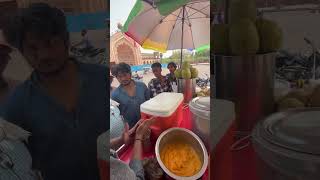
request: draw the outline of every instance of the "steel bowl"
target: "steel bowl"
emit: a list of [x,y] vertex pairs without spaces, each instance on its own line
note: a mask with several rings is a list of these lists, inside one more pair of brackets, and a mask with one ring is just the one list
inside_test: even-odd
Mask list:
[[[208,166],[208,154],[206,148],[204,144],[198,136],[191,131],[183,128],[171,128],[161,133],[156,142],[155,149],[156,157],[159,164],[166,174],[172,178],[178,180],[195,180],[201,178],[205,172]],[[173,173],[166,167],[162,161],[160,155],[160,151],[161,153],[162,149],[166,144],[176,140],[183,141],[187,143],[193,147],[196,151],[196,152],[200,154],[200,158],[202,162],[202,166],[199,172],[194,175],[189,177],[179,176]]]

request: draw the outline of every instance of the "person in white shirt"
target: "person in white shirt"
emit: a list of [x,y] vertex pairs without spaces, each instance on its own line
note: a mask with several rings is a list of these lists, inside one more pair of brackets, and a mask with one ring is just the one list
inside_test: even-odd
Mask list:
[[5,179],[16,180],[42,180],[41,173],[37,171],[32,170],[32,160],[31,155],[26,146],[25,143],[27,143],[28,138],[30,135],[30,133],[15,125],[4,120],[4,119],[0,118],[0,179],[7,180]]

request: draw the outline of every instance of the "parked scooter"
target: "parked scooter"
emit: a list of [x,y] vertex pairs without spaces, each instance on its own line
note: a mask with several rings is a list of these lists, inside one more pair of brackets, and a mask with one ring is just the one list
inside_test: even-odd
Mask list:
[[76,47],[71,47],[70,51],[72,55],[76,57],[78,59],[83,62],[89,63],[100,64],[104,64],[106,60],[105,51],[105,49],[103,48],[96,48],[84,49],[80,49]]
[[[314,48],[314,44],[309,40],[306,38],[304,39],[308,44],[312,45],[313,51],[311,55],[293,54],[290,53],[286,51],[279,51],[277,56],[275,66],[276,64],[276,78],[279,79],[285,80],[289,82],[295,82],[298,80],[306,80],[314,78],[319,78],[320,76],[320,54],[318,50]],[[316,72],[314,73],[313,74],[315,68]]]
[[196,83],[198,87],[203,88],[210,87],[210,76],[209,75],[205,73],[206,78],[198,78],[196,79]]
[[136,71],[135,74],[132,75],[132,79],[135,79],[133,80],[139,81],[143,79],[143,76],[140,76]]

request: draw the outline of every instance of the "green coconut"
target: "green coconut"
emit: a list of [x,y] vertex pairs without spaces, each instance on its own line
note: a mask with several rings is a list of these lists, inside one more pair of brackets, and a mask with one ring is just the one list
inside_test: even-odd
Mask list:
[[190,62],[186,60],[184,62],[183,60],[182,67],[180,68],[185,69],[190,69]]
[[232,24],[238,22],[239,20],[244,18],[247,19],[252,20],[250,21],[255,22],[257,17],[257,11],[256,4],[255,0],[231,0],[229,8],[229,14],[228,12],[229,18],[229,22],[227,23]]
[[176,69],[174,73],[176,78],[179,79],[181,79],[182,78],[181,73],[181,69]]
[[190,69],[191,75],[192,80],[193,79],[198,77],[198,70],[195,68],[191,67]]
[[305,104],[307,104],[309,99],[309,96],[308,98],[309,94],[307,92],[303,91],[292,91],[288,93],[283,99],[288,98],[293,98],[297,99],[301,102]]
[[281,100],[278,105],[278,109],[279,111],[283,111],[288,109],[297,108],[301,108],[305,107],[304,103],[295,98],[286,98],[282,100]]
[[211,32],[213,47],[213,52],[216,54],[222,54],[224,55],[228,53],[229,46],[228,43],[229,42],[228,37],[229,39],[228,25],[224,24],[215,24],[212,28],[212,32]]
[[190,69],[182,69],[181,71],[181,75],[183,79],[191,79],[191,73]]
[[310,97],[310,100],[309,105],[312,107],[320,107],[320,85],[319,85],[317,86],[316,86],[312,93]]
[[260,39],[260,50],[258,50],[262,53],[274,52],[280,49],[282,45],[282,31],[280,27],[274,22],[273,21],[261,18],[258,18],[256,22],[256,25],[257,29]]
[[229,44],[231,49],[231,53],[235,55],[243,55],[256,54],[259,49],[259,37],[255,24],[249,19],[240,19],[239,21],[235,23],[230,26],[229,35]]

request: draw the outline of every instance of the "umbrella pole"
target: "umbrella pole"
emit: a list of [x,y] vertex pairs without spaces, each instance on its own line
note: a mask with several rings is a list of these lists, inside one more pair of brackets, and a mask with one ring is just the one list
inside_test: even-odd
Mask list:
[[181,41],[181,45],[180,60],[180,68],[182,67],[182,63],[183,53],[182,49],[183,51],[183,47],[184,33],[184,28],[185,14],[185,6],[183,6],[183,10],[182,23],[182,30]]
[[230,3],[229,0],[226,0],[225,3],[225,7],[224,20],[224,24],[228,24],[229,23],[228,18],[229,20],[229,7]]

